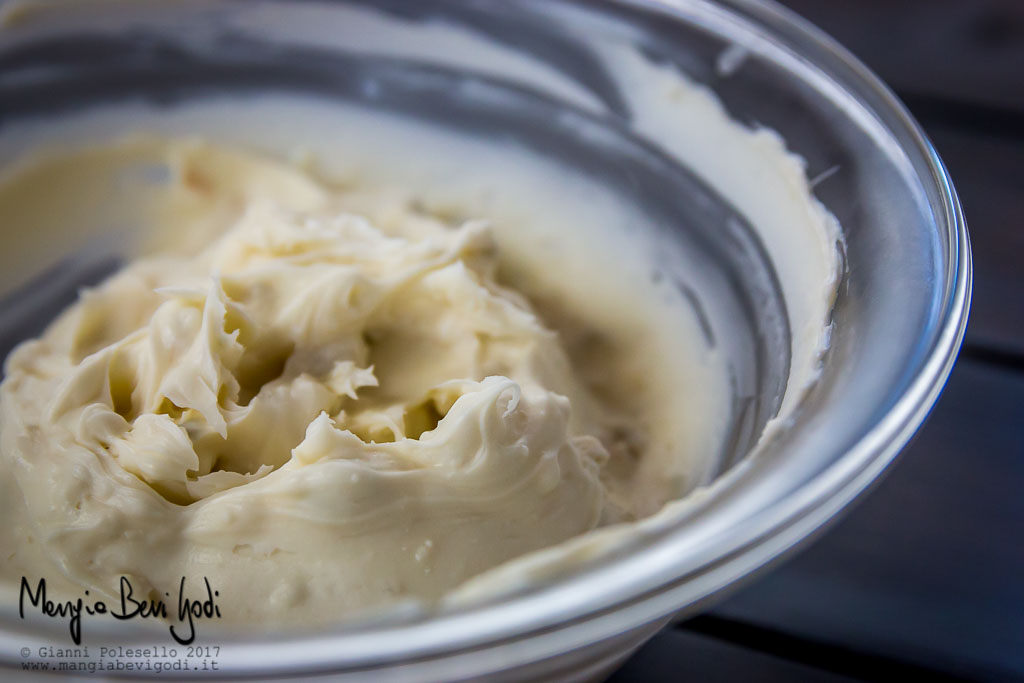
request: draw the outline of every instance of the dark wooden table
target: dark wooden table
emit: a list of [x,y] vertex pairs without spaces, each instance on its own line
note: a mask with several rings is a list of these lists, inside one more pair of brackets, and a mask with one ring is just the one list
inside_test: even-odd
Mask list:
[[920,121],[950,169],[967,215],[975,265],[974,296],[966,343],[944,393],[927,423],[882,482],[815,544],[701,616],[660,633],[622,668],[613,681],[973,680],[1024,681],[1024,0],[783,0],[785,4],[825,30],[862,59],[895,89]]

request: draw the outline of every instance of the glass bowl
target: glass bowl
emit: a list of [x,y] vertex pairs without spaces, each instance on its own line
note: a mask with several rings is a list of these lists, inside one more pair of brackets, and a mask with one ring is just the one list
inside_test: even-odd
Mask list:
[[[453,606],[428,615],[393,615],[319,632],[217,638],[219,673],[237,676],[342,675],[400,680],[469,678],[575,680],[599,677],[619,663],[672,618],[692,614],[814,535],[880,476],[924,419],[945,383],[965,331],[972,266],[965,222],[949,176],[924,134],[892,93],[850,54],[804,21],[773,3],[756,0],[577,1],[385,0],[374,2],[230,2],[15,4],[4,6],[0,50],[0,128],[103,105],[144,101],[168,107],[197,97],[278,92],[312,95],[422,119],[477,137],[516,142],[622,194],[671,229],[660,236],[669,252],[712,264],[720,279],[693,295],[711,331],[732,330],[718,341],[728,355],[735,382],[728,445],[713,466],[714,484],[669,523],[647,524],[623,547],[599,554],[572,573],[521,588],[499,599]],[[629,46],[651,64],[678,70],[715,93],[734,120],[778,131],[789,149],[804,159],[818,198],[841,225],[842,278],[831,313],[832,333],[820,376],[808,390],[792,386],[792,325],[798,323],[768,246],[716,185],[675,158],[668,140],[651,136],[636,125],[639,115],[600,57],[609,44]],[[40,330],[89,274],[73,277],[49,299],[26,299],[25,282],[76,254],[47,253],[42,261],[8,251],[0,340],[3,352]],[[0,626],[0,658],[18,667],[24,646],[35,650],[54,638],[5,609]],[[114,244],[109,258],[93,258],[95,272],[107,272],[118,257]],[[761,433],[787,400],[794,405],[763,439]],[[381,21],[353,22],[352,11],[368,7]],[[132,646],[152,638],[120,632],[117,643]]]

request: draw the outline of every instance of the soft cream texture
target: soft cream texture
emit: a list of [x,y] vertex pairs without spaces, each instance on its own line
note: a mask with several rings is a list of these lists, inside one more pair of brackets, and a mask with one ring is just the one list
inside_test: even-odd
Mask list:
[[633,481],[648,430],[597,396],[576,373],[559,339],[520,294],[496,283],[499,252],[486,223],[450,223],[418,210],[414,201],[395,205],[385,229],[343,209],[344,198],[292,166],[201,143],[140,140],[37,162],[8,180],[7,191],[27,190],[40,165],[74,175],[161,156],[171,177],[149,181],[153,219],[179,239],[179,252],[139,260],[81,296],[40,338],[20,346],[7,360],[0,429],[5,484],[15,489],[9,508],[8,575],[62,576],[74,585],[112,593],[124,574],[141,593],[176,586],[180,577],[208,577],[220,592],[225,621],[269,623],[324,620],[403,598],[436,599],[468,578],[519,555],[553,545],[607,523],[642,515],[679,492],[652,490]]

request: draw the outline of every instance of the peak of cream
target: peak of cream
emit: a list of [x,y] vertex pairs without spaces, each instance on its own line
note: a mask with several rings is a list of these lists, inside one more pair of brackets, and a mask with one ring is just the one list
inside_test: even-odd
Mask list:
[[[515,557],[564,541],[624,515],[609,497],[601,473],[625,433],[641,431],[599,401],[576,375],[558,336],[541,321],[524,297],[496,283],[498,251],[487,224],[472,221],[454,225],[412,211],[383,229],[338,208],[328,191],[304,195],[302,210],[273,201],[247,199],[208,247],[192,255],[164,255],[138,260],[82,296],[38,339],[24,343],[9,357],[2,392],[2,456],[24,499],[11,518],[23,543],[10,550],[15,571],[58,572],[74,584],[113,594],[121,575],[150,590],[175,585],[181,576],[206,576],[220,589],[226,620],[312,621],[402,598],[436,599],[470,577]],[[269,595],[268,601],[246,598],[252,589]],[[196,192],[222,192],[205,185]]]

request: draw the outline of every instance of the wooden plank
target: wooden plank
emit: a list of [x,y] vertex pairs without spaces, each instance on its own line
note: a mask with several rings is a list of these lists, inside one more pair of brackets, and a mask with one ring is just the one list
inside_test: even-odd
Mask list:
[[1024,3],[1014,0],[793,0],[780,0],[788,7],[829,33],[898,90],[935,95],[1024,111],[1024,88],[1020,84],[1024,70]]
[[704,683],[733,683],[737,681],[757,681],[761,683],[789,683],[793,681],[819,681],[823,683],[840,683],[852,679],[709,637],[676,629],[666,629],[657,635],[639,651],[614,675],[609,679],[608,683],[626,683],[637,681],[656,683],[660,681],[692,681]]
[[717,639],[735,646],[772,655],[817,671],[860,680],[911,681],[925,680],[935,683],[958,682],[966,679],[948,672],[882,656],[866,653],[855,643],[848,647],[812,640],[747,623],[709,615],[701,615],[678,625],[679,629]]
[[986,364],[961,360],[929,422],[883,481],[855,509],[809,549],[712,610],[712,615],[784,634],[962,676],[999,680],[1024,679],[1024,442],[1021,414],[1024,397],[1024,373],[1006,371]]

